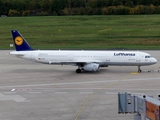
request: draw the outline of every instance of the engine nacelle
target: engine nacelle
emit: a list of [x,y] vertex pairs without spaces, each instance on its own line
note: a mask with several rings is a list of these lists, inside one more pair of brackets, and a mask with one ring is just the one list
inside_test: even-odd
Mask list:
[[91,63],[84,65],[83,70],[88,71],[98,71],[99,69],[99,64],[94,63]]

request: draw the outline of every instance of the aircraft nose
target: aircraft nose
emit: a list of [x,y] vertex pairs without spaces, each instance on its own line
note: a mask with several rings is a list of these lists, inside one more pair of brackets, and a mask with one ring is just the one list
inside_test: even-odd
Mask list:
[[154,57],[152,61],[154,64],[157,63],[157,59],[155,58]]

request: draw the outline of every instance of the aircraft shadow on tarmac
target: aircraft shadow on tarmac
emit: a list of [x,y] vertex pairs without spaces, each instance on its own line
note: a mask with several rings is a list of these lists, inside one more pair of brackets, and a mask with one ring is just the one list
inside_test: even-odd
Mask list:
[[[49,67],[43,68],[35,68],[29,67],[31,68],[17,68],[12,71],[14,73],[31,73],[35,74],[33,73],[46,74],[54,74],[52,73],[57,74],[55,73],[59,74],[63,74],[62,75],[67,73],[68,74],[78,74],[76,73],[74,67],[73,69],[69,68],[69,69],[64,68],[66,69],[61,68],[63,69],[58,69],[53,67],[53,68],[51,67],[47,68]],[[108,68],[102,68],[98,71],[95,72],[83,71],[78,75],[85,74],[96,74],[94,75],[101,74],[108,74],[112,73],[113,74],[131,73],[135,72],[133,73],[138,73],[136,67],[131,68],[127,67],[112,67]],[[141,73],[145,73],[160,72],[160,71],[151,69],[150,70],[145,68],[143,68]]]

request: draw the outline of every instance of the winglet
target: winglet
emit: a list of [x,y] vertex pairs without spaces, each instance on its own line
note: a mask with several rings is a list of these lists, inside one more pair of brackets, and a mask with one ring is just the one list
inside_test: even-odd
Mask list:
[[15,30],[11,30],[14,43],[16,50],[17,51],[28,51],[33,50],[33,49],[24,38],[19,32],[20,31]]

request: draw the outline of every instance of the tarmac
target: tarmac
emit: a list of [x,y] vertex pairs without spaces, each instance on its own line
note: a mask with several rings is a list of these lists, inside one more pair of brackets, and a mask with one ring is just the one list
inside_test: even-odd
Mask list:
[[142,70],[141,74],[137,72],[138,68],[134,66],[110,66],[106,68],[101,68],[101,70],[97,72],[83,72],[78,74],[74,71],[78,68],[76,66],[60,65],[50,65],[37,63],[30,61],[25,60],[9,55],[10,50],[1,50],[0,53],[0,120],[133,120],[133,114],[118,114],[118,92],[130,92],[136,94],[142,94],[151,95],[156,98],[160,93],[160,72],[158,72],[160,65],[160,51],[156,50],[152,51],[143,51],[149,53],[158,60],[158,63],[154,65],[141,67]]

